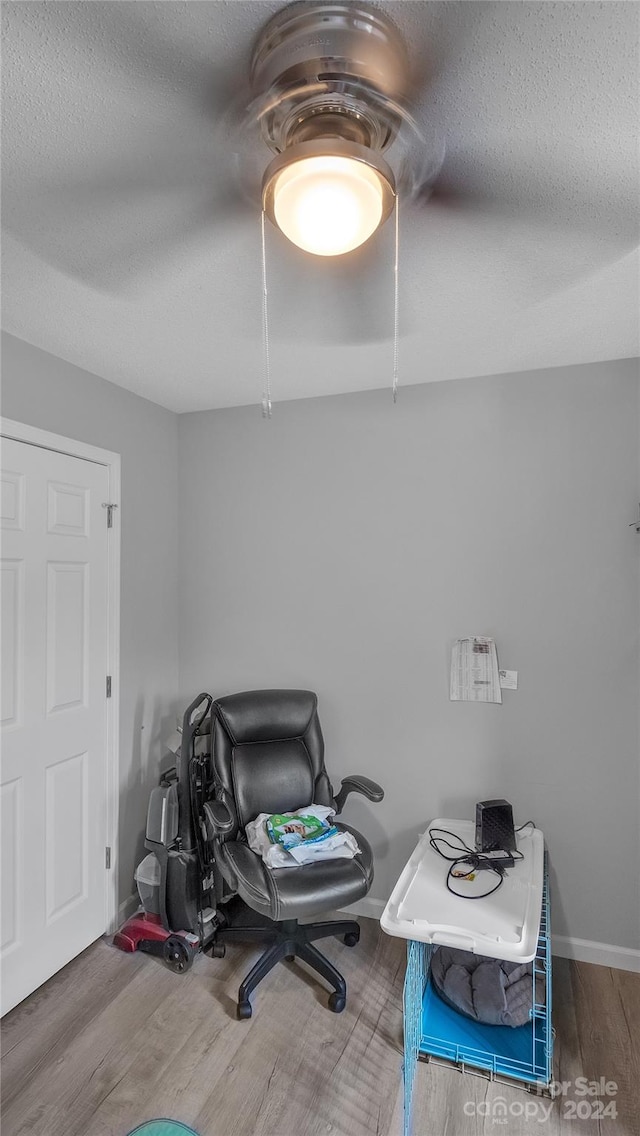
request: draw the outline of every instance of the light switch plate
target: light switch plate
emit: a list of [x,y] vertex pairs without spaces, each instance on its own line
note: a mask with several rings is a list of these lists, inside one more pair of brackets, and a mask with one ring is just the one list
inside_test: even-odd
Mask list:
[[509,689],[516,690],[518,687],[518,672],[514,670],[506,670],[500,669],[499,672],[500,687],[503,689]]

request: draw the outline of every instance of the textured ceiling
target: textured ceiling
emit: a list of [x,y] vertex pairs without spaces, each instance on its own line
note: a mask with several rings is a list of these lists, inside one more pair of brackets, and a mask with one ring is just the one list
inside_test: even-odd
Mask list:
[[[27,341],[177,411],[259,402],[262,390],[260,229],[258,211],[238,207],[232,172],[240,152],[242,171],[268,163],[269,153],[238,139],[227,108],[241,95],[253,38],[267,17],[281,6],[268,0],[217,2],[55,2],[3,3],[3,327]],[[400,2],[383,5],[405,34],[421,85],[415,117],[447,145],[441,181],[458,191],[400,209],[400,383],[405,384],[632,356],[638,352],[638,9],[635,3]],[[267,233],[273,394],[275,400],[386,386],[392,377],[393,225],[388,223],[366,248],[339,262],[318,261],[292,248],[271,227]]]

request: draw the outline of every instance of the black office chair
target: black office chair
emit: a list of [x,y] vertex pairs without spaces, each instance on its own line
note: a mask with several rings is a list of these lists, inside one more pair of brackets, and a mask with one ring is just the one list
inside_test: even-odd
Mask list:
[[224,920],[218,931],[212,953],[223,954],[225,941],[266,941],[270,945],[239,987],[237,1012],[240,1019],[251,1017],[250,994],[279,960],[300,957],[335,987],[329,999],[329,1009],[340,1013],[346,1005],[346,984],[342,975],[311,943],[328,936],[343,936],[346,944],[355,947],[361,931],[357,922],[351,920],[300,924],[297,920],[354,903],[368,892],[373,879],[372,851],[364,838],[354,831],[361,852],[352,859],[338,859],[272,870],[248,847],[244,829],[259,813],[283,813],[314,803],[332,806],[339,815],[349,793],[355,791],[378,803],[384,796],[382,788],[365,776],[346,777],[335,798],[324,764],[324,744],[317,713],[317,695],[306,690],[267,690],[246,692],[218,699],[211,708],[212,760],[216,799],[204,805],[208,838],[214,842],[216,868],[234,899],[217,907]]

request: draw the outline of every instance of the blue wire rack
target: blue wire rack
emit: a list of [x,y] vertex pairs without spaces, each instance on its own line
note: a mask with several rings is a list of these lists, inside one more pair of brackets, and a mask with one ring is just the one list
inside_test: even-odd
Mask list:
[[428,973],[431,950],[425,943],[416,941],[407,941],[407,968],[405,978],[403,996],[404,1024],[404,1059],[403,1063],[405,1136],[409,1136],[413,1088],[420,1049],[422,1030],[422,1019],[421,1010],[423,993],[425,988],[425,977]]
[[[410,940],[407,945],[407,966],[404,989],[404,1134],[410,1136],[413,1091],[417,1061],[434,1059],[455,1064],[462,1071],[479,1072],[493,1079],[506,1079],[534,1086],[541,1092],[548,1091],[552,1079],[553,1035],[551,1020],[552,998],[549,892],[547,859],[545,855],[541,917],[532,977],[532,1006],[529,1023],[516,1028],[481,1024],[461,1015],[442,1001],[433,990],[430,977],[430,962],[433,946]],[[536,979],[541,978],[545,994],[545,1003],[536,1002]]]

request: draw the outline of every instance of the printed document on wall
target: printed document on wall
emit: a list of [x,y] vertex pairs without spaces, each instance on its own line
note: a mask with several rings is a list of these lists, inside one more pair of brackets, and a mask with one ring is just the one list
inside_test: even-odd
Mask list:
[[502,699],[495,641],[488,637],[470,637],[457,639],[452,649],[450,695],[450,700],[463,700],[467,701],[501,703]]

